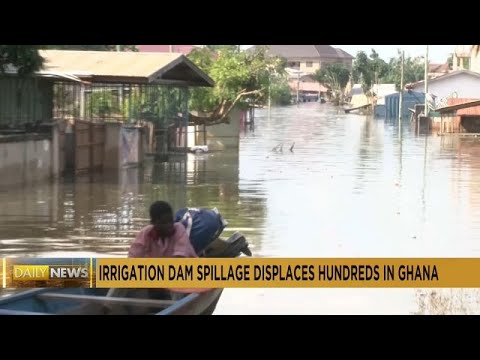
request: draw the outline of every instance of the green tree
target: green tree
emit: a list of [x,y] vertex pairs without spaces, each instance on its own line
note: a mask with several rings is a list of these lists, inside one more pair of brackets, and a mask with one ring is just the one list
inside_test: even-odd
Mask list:
[[315,74],[315,80],[329,88],[332,92],[334,96],[334,101],[335,105],[340,105],[343,101],[343,94],[345,89],[350,79],[350,71],[342,64],[333,63],[319,69]]
[[[401,75],[401,52],[399,49],[397,57],[391,58],[388,63],[381,59],[376,51],[373,48],[369,57],[365,52],[361,51],[356,56],[352,72],[352,78],[355,83],[360,83],[365,93],[368,94],[372,87],[376,83],[394,83],[398,91],[400,89]],[[423,59],[407,57],[404,60],[404,69],[403,67],[404,76],[403,83],[406,84],[412,82],[419,81],[424,79],[424,64]]]
[[281,106],[290,104],[292,96],[291,91],[287,78],[283,76],[274,76],[272,80],[270,87],[270,91],[271,101],[272,105],[279,105]]
[[210,50],[215,52],[224,50],[236,52],[240,52],[240,45],[206,45],[205,47]]
[[44,59],[40,55],[38,50],[42,47],[35,45],[0,45],[0,72],[4,73],[8,65],[14,66],[17,70],[18,76],[27,76],[32,74],[41,69],[44,63]]
[[374,80],[374,75],[372,71],[373,68],[371,63],[371,59],[367,56],[365,52],[362,51],[358,52],[353,64],[352,75],[353,81],[356,83],[360,83],[365,93],[370,90]]
[[453,69],[453,55],[450,55],[447,59],[448,68],[451,70]]
[[268,56],[265,47],[259,47],[252,51],[239,51],[237,47],[222,46],[214,52],[208,47],[193,50],[188,56],[191,60],[211,77],[215,82],[214,88],[197,88],[192,90],[190,105],[190,109],[198,111],[208,115],[204,116],[190,116],[191,121],[200,124],[213,125],[228,122],[228,116],[236,105],[244,107],[254,104],[265,104],[268,97],[268,88],[273,74],[284,74],[283,61],[275,57]]
[[387,76],[390,71],[389,65],[382,59],[381,59],[376,51],[372,48],[370,56],[367,56],[365,52],[361,51],[356,56],[353,67],[352,74],[353,82],[361,84],[364,92],[367,93],[371,90],[372,86],[377,83],[381,83],[383,79]]
[[371,78],[372,76],[373,84],[374,84],[380,83],[381,81],[380,80],[384,78],[388,73],[390,69],[388,64],[382,59],[379,56],[377,52],[373,49],[371,51],[369,62],[370,70],[372,73]]
[[[419,81],[424,80],[424,76],[425,68],[424,60],[420,58],[415,58],[408,57],[404,58],[403,73],[403,85],[410,83]],[[385,77],[383,82],[388,83],[395,83],[397,90],[400,90],[401,78],[401,52],[399,49],[397,57],[390,59],[389,66],[389,72]]]

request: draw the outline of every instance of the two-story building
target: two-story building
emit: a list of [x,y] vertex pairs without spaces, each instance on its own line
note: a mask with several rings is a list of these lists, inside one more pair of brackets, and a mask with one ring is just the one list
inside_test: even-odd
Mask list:
[[329,45],[267,45],[269,53],[274,56],[278,56],[284,58],[287,62],[287,67],[301,71],[301,72],[313,74],[319,69],[328,64],[335,63],[340,63],[350,70],[352,69],[354,57],[343,50]]
[[475,72],[480,73],[480,45],[457,45],[453,54],[453,70],[469,70]]

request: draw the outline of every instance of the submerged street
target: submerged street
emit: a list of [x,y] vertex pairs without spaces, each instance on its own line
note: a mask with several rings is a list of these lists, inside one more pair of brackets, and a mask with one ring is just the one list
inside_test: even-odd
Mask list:
[[[229,223],[224,236],[240,230],[246,236],[256,257],[477,257],[480,250],[477,240],[480,236],[480,140],[475,138],[416,134],[406,119],[400,130],[397,123],[355,114],[345,114],[343,110],[328,104],[306,103],[294,106],[257,110],[255,128],[241,133],[240,151],[189,155],[187,161],[125,170],[118,174],[104,174],[22,188],[0,189],[0,257],[11,256],[126,256],[129,245],[138,230],[148,223],[148,205],[155,200],[167,200],[177,207],[217,207]],[[477,313],[477,290],[346,289],[225,289],[215,314],[346,314]]]

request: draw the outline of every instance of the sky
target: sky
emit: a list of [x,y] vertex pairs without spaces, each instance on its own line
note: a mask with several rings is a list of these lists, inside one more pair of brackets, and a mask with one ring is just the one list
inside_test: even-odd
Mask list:
[[[391,58],[397,56],[397,49],[404,50],[406,57],[424,56],[426,52],[426,45],[331,45],[340,48],[354,56],[355,56],[358,51],[365,51],[368,56],[373,48],[383,60],[387,61]],[[429,58],[430,62],[439,63],[445,63],[448,57],[454,50],[456,45],[429,45]]]
[[[397,49],[405,50],[405,57],[424,56],[426,51],[426,45],[331,45],[331,46],[340,48],[354,56],[356,55],[358,51],[365,51],[369,55],[373,47],[382,59],[388,62],[390,58],[397,56]],[[456,45],[429,45],[429,60],[433,63],[445,63],[450,53],[454,51]],[[247,48],[253,45],[244,45],[241,47]]]

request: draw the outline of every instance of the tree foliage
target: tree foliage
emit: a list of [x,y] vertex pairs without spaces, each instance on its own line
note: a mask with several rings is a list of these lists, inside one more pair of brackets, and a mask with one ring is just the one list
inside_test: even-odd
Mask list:
[[339,104],[343,101],[342,97],[345,89],[350,79],[350,71],[342,64],[333,63],[319,69],[315,74],[315,79],[320,83],[329,88],[333,94],[335,104]]
[[219,51],[229,49],[227,50],[236,51],[240,51],[240,45],[206,45],[205,47],[210,50],[213,51]]
[[[356,83],[360,83],[365,93],[371,90],[372,86],[376,83],[394,83],[399,91],[401,80],[401,53],[399,50],[397,57],[391,58],[388,63],[381,59],[376,51],[373,48],[369,57],[365,52],[361,51],[357,53],[352,70],[352,80]],[[412,82],[419,81],[424,79],[424,60],[420,58],[405,57],[403,69],[403,83],[406,84]]]
[[449,70],[452,70],[453,68],[453,55],[451,55],[447,58],[447,62]]
[[269,90],[270,91],[271,103],[273,105],[278,105],[282,106],[287,105],[291,103],[292,96],[289,84],[287,78],[284,76],[276,76],[272,78]]
[[353,81],[356,83],[360,83],[365,93],[369,91],[375,83],[379,83],[382,79],[386,77],[390,71],[390,66],[382,59],[381,59],[376,51],[372,48],[370,56],[367,56],[365,52],[362,51],[358,52],[353,65],[352,74]]
[[4,73],[8,65],[14,66],[17,70],[19,76],[29,76],[42,68],[44,60],[40,55],[38,51],[41,47],[36,45],[0,45],[0,72]]
[[206,116],[189,116],[193,122],[212,125],[229,121],[228,116],[235,106],[247,106],[253,104],[265,104],[268,97],[268,88],[274,74],[284,74],[283,60],[268,55],[265,47],[259,47],[252,51],[242,51],[236,46],[220,46],[214,51],[208,47],[193,50],[188,56],[197,66],[208,74],[215,82],[214,88],[197,88],[192,90],[190,105],[190,109],[206,114]]
[[[425,64],[423,59],[419,58],[405,57],[403,67],[403,85],[410,83],[419,81],[424,80],[425,76]],[[401,53],[399,50],[397,57],[390,59],[389,66],[389,71],[383,80],[383,83],[393,83],[396,85],[396,89],[400,91],[401,77]]]
[[349,81],[350,77],[350,71],[342,64],[333,63],[321,68],[316,72],[315,76],[316,80],[325,85],[339,90],[343,90],[347,85]]

